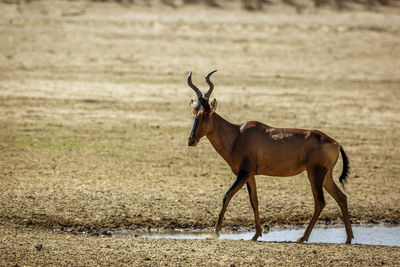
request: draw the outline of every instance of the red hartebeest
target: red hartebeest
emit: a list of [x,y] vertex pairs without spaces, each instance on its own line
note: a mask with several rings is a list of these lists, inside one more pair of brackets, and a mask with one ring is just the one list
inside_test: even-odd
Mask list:
[[209,78],[216,70],[209,73],[205,78],[209,86],[209,90],[203,95],[199,89],[192,83],[191,78],[192,72],[190,72],[187,80],[188,84],[197,94],[198,102],[191,100],[194,116],[194,122],[188,140],[188,146],[195,146],[203,136],[207,136],[211,144],[229,165],[237,178],[224,196],[222,206],[215,229],[216,233],[220,231],[223,218],[229,202],[236,192],[246,183],[250,199],[250,202],[254,212],[256,232],[251,240],[255,240],[263,234],[259,217],[255,175],[264,175],[284,177],[296,175],[306,170],[310,181],[315,204],[314,213],[310,222],[303,235],[299,238],[298,242],[307,241],[314,226],[325,204],[322,187],[336,200],[342,212],[347,236],[346,244],[350,244],[353,236],[347,204],[347,196],[338,188],[333,179],[332,173],[340,152],[343,160],[343,169],[339,181],[343,186],[349,172],[349,161],[343,149],[339,143],[320,131],[272,127],[256,121],[252,121],[241,124],[233,124],[225,120],[215,112],[217,104],[215,99],[209,104],[209,99],[214,87]]

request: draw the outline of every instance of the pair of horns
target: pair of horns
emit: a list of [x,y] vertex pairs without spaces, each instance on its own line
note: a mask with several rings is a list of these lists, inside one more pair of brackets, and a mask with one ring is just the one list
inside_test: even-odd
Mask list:
[[214,86],[212,82],[210,80],[211,75],[218,70],[213,70],[215,71],[212,71],[205,76],[206,81],[209,86],[209,88],[207,92],[203,95],[199,89],[193,84],[191,79],[192,73],[192,71],[189,73],[187,81],[188,81],[188,85],[195,91],[198,98],[198,99],[202,99],[202,98],[208,101],[211,94],[213,90]]

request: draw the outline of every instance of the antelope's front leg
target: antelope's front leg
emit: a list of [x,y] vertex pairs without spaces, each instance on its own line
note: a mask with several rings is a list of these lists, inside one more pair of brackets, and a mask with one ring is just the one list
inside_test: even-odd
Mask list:
[[231,187],[229,189],[224,196],[222,208],[219,214],[218,220],[215,228],[215,232],[218,234],[220,232],[223,219],[225,212],[230,201],[237,191],[240,190],[245,183],[249,176],[248,172],[246,171],[239,171],[239,173],[235,181]]

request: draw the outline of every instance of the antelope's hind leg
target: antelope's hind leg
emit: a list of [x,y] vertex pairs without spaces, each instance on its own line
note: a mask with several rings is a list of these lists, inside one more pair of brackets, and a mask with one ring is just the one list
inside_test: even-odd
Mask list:
[[323,183],[323,186],[328,193],[335,199],[341,209],[344,222],[347,236],[346,244],[351,244],[351,240],[354,238],[351,226],[349,213],[348,211],[347,198],[346,196],[339,188],[335,183],[332,176],[332,171],[330,170],[327,175]]
[[258,237],[262,236],[262,229],[259,217],[258,204],[258,200],[256,188],[256,184],[255,177],[251,176],[246,183],[249,195],[250,201],[254,214],[255,220],[256,232],[252,239],[253,241],[257,241]]
[[246,182],[249,177],[249,173],[246,171],[239,171],[239,174],[238,174],[236,179],[232,186],[231,186],[224,196],[223,201],[223,203],[218,219],[215,229],[215,232],[218,236],[218,234],[221,229],[222,222],[223,220],[224,214],[231,199],[236,193],[236,192],[240,190]]
[[311,184],[312,192],[313,194],[315,207],[314,208],[314,213],[310,222],[304,233],[297,241],[302,242],[307,241],[316,222],[319,216],[326,204],[323,193],[322,185],[327,172],[327,168],[323,166],[318,165],[311,168],[307,170],[308,177]]

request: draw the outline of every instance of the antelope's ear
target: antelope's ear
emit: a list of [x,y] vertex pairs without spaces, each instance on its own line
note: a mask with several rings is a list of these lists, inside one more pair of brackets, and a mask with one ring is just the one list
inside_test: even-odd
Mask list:
[[211,112],[212,113],[214,113],[216,110],[217,106],[217,102],[215,98],[214,98],[210,104]]
[[197,102],[192,99],[191,100],[189,104],[193,109],[196,108],[197,104]]

